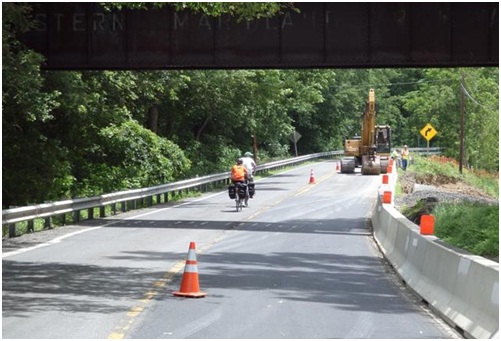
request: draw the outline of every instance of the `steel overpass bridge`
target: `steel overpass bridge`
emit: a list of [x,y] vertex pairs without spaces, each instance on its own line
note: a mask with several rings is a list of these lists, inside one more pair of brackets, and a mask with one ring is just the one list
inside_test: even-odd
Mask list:
[[285,12],[273,18],[239,22],[229,17],[213,18],[206,15],[174,11],[169,5],[162,9],[105,11],[96,3],[35,3],[34,17],[39,25],[24,37],[25,44],[46,56],[44,68],[54,70],[115,69],[211,69],[274,68],[351,68],[499,66],[499,3],[309,3],[293,3],[299,12]]

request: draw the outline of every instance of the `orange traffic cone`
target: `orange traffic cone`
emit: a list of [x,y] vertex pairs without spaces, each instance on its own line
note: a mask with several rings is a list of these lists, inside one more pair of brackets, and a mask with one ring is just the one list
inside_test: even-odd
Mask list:
[[309,184],[315,184],[315,179],[313,169],[311,169],[310,175]]
[[340,170],[339,160],[336,164],[336,172],[339,172]]
[[206,296],[206,293],[200,292],[198,276],[198,269],[195,248],[195,242],[191,242],[189,249],[181,285],[180,290],[176,292],[173,292],[173,295],[178,296],[197,298]]

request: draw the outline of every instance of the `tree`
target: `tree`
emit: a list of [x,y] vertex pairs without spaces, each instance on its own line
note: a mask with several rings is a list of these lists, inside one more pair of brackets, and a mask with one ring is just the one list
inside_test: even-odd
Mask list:
[[[460,105],[461,77],[464,72],[467,83],[466,91],[468,91],[466,125],[466,154],[469,165],[493,171],[498,169],[499,163],[498,151],[499,125],[498,96],[498,68],[475,68],[473,69],[426,69],[416,91],[408,92],[403,99],[404,107],[413,114],[409,119],[409,125],[417,136],[421,128],[427,123],[431,123],[438,132],[434,142],[445,148],[446,155],[458,159],[459,159]],[[467,88],[471,88],[471,92]]]
[[[95,195],[127,188],[150,186],[191,176],[226,171],[243,152],[252,149],[253,138],[257,139],[259,162],[286,157],[294,153],[288,136],[295,130],[300,132],[299,150],[302,154],[342,149],[344,139],[360,133],[361,117],[370,87],[376,90],[377,124],[391,124],[394,145],[418,146],[423,141],[418,132],[428,122],[440,132],[431,142],[444,148],[447,156],[458,157],[459,99],[462,90],[466,99],[466,153],[468,165],[495,171],[499,164],[498,68],[439,69],[233,70],[108,71],[63,72],[40,71],[43,56],[26,49],[17,38],[30,26],[30,5],[23,3],[3,3],[3,27],[3,202],[5,206],[57,200],[72,197]],[[247,20],[253,12],[254,18],[290,8],[285,3],[280,5],[220,3],[168,3],[186,9],[203,10],[208,15],[236,15]],[[461,91],[460,80],[464,72],[466,83]],[[145,3],[131,4],[127,8],[142,7]]]
[[113,192],[119,189],[129,189],[147,187],[184,178],[190,167],[190,162],[185,156],[183,152],[177,145],[166,139],[160,137],[131,119],[119,125],[111,125],[99,131],[99,148],[96,152],[102,160],[107,160],[101,163],[87,163],[87,167],[94,168],[89,172],[90,176],[84,181],[88,186],[88,192],[97,194]]
[[268,18],[280,13],[285,10],[290,10],[299,11],[293,5],[293,3],[267,2],[256,3],[252,2],[242,2],[238,3],[232,2],[177,2],[167,3],[163,2],[157,3],[148,3],[141,2],[137,3],[100,3],[106,9],[110,9],[114,8],[121,9],[125,8],[136,9],[161,8],[167,6],[171,6],[177,11],[189,10],[195,13],[202,13],[209,16],[218,17],[226,15],[236,18],[237,21],[258,19],[263,18]]
[[30,22],[27,17],[31,8],[25,4],[3,3],[2,40],[3,51],[2,80],[2,128],[3,140],[2,167],[3,181],[2,192],[3,202],[9,205],[24,205],[30,202],[42,202],[50,198],[52,193],[60,190],[61,182],[52,183],[43,180],[58,177],[64,181],[72,181],[67,176],[66,171],[68,166],[65,160],[66,151],[58,142],[48,139],[44,132],[44,126],[53,119],[52,110],[58,106],[57,99],[60,95],[60,91],[43,92],[44,81],[40,69],[40,65],[43,60],[42,56],[24,47],[16,38],[30,27]]

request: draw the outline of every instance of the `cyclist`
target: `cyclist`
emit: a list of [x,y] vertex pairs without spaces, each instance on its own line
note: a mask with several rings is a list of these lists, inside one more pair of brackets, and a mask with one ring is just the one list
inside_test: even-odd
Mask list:
[[[232,167],[231,171],[231,175],[230,175],[232,183],[236,185],[238,190],[239,185],[242,184],[246,184],[246,183],[248,179],[248,172],[246,168],[243,164],[243,159],[239,157],[236,164]],[[249,195],[247,185],[246,187],[245,207],[246,206],[248,206],[248,201]]]
[[253,182],[253,175],[255,174],[257,166],[253,158],[253,154],[249,152],[246,152],[242,158],[243,162],[243,164],[246,168],[248,173],[248,180],[251,182]]

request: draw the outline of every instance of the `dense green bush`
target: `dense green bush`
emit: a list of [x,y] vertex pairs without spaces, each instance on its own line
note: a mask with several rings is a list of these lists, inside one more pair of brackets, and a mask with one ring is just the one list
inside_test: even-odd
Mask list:
[[478,255],[493,259],[499,259],[499,205],[489,206],[465,203],[460,205],[454,204],[441,204],[436,207],[434,213],[436,220],[436,236],[448,243],[454,245]]
[[[435,216],[435,235],[449,244],[466,250],[474,254],[495,260],[499,260],[499,205],[476,204],[472,203],[440,203],[436,205],[421,199],[414,207],[406,208],[402,213],[417,225],[422,214],[431,214]],[[443,181],[447,180],[451,182],[461,181],[481,190],[493,197],[498,197],[499,182],[496,174],[489,173],[482,171],[475,171],[464,168],[462,175],[459,171],[458,162],[454,159],[441,156],[423,157],[414,154],[413,159],[412,172],[418,175],[426,175],[422,178],[436,179],[434,181]],[[403,171],[399,170],[399,174],[403,176]]]
[[112,125],[101,130],[99,148],[94,156],[94,160],[103,160],[103,162],[90,164],[87,170],[90,175],[82,181],[87,185],[80,191],[80,195],[93,195],[112,192],[120,190],[153,186],[183,178],[190,167],[190,162],[179,147],[170,141],[157,135],[133,121],[127,121],[120,125]]

